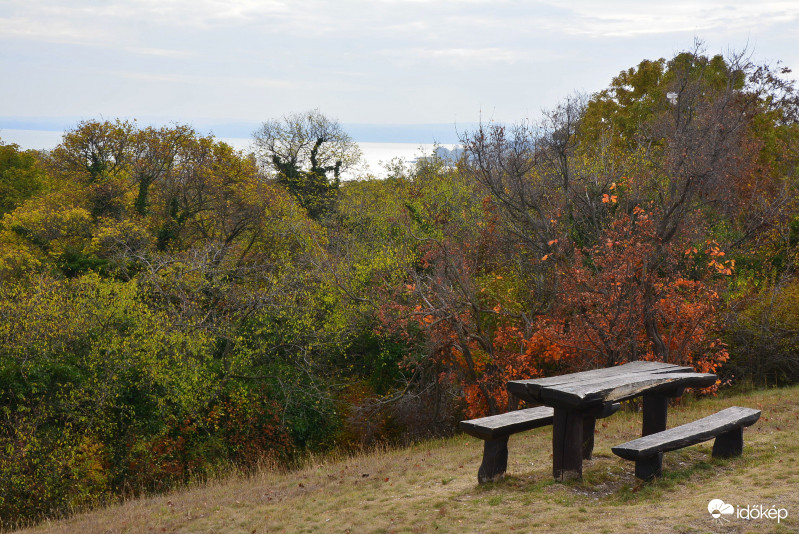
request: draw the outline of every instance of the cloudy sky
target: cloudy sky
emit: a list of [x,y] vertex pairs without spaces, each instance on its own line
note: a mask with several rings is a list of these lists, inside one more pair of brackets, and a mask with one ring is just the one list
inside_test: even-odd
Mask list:
[[643,59],[667,58],[692,46],[695,36],[704,40],[708,54],[748,48],[756,61],[781,61],[799,71],[799,0],[702,1],[550,0],[329,0],[0,0],[0,128],[62,128],[80,119],[125,117],[147,122],[179,121],[213,129],[222,136],[283,114],[315,108],[345,124],[466,124],[489,119],[512,121],[535,116],[575,91],[593,92],[607,86],[613,76]]

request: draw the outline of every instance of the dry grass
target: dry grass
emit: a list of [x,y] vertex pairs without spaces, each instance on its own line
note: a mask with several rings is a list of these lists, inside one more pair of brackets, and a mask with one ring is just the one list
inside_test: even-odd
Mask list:
[[[44,524],[28,532],[130,533],[149,532],[215,533],[318,532],[517,532],[695,533],[799,532],[799,387],[752,392],[686,403],[670,410],[670,426],[693,420],[732,405],[759,407],[764,411],[760,421],[744,431],[745,449],[741,458],[720,461],[709,458],[712,442],[665,454],[663,479],[643,484],[633,477],[633,464],[611,454],[610,446],[632,439],[640,432],[640,414],[630,410],[598,422],[594,459],[585,463],[582,482],[556,483],[551,478],[551,427],[511,437],[508,476],[499,482],[478,487],[475,476],[482,455],[482,442],[466,436],[349,457],[311,460],[304,469],[290,473],[264,472],[246,479],[234,478],[167,495],[131,501],[66,520]],[[733,519],[718,526],[707,512],[707,503],[715,497],[736,505],[776,505],[789,511],[787,521]]]

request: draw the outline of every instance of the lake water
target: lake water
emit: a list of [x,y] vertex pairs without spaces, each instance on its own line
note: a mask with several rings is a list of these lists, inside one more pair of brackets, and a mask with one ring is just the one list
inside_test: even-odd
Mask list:
[[[402,162],[409,163],[421,156],[427,156],[431,155],[435,145],[422,143],[395,143],[361,142],[359,145],[363,154],[363,160],[361,166],[349,174],[349,178],[364,176],[368,174],[378,177],[384,177],[386,173],[384,164],[398,157]],[[62,132],[57,131],[1,129],[0,138],[6,144],[17,144],[24,149],[53,149],[61,140]],[[247,151],[251,150],[251,140],[247,138],[218,138],[237,149]],[[440,145],[450,149],[456,145]]]

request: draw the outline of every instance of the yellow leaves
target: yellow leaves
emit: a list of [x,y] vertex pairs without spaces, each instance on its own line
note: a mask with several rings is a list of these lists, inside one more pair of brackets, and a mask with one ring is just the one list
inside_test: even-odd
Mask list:
[[92,220],[91,214],[84,208],[72,206],[61,206],[54,203],[43,202],[41,203],[31,203],[19,208],[3,219],[3,226],[29,238],[42,242],[48,242],[68,240],[83,239],[90,235]]
[[119,221],[112,219],[101,220],[101,226],[95,230],[95,234],[91,241],[90,251],[104,256],[110,254],[119,249],[123,249],[127,251],[134,251],[146,248],[151,244],[152,239],[147,228],[132,219],[127,219]]
[[41,265],[41,261],[37,257],[28,247],[15,243],[3,243],[0,249],[0,283],[4,281],[21,277],[26,274],[31,274],[38,270]]

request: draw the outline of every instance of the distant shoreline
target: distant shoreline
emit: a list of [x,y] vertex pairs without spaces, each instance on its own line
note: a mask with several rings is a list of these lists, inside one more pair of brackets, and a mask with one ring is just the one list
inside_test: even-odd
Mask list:
[[[342,123],[342,128],[357,142],[384,143],[416,143],[450,145],[457,144],[464,133],[475,129],[480,125],[471,123],[388,124]],[[43,136],[52,136],[55,132],[60,139],[61,133],[74,127],[85,118],[76,117],[46,118],[4,117],[0,116],[0,138],[5,139],[11,135],[6,132],[27,132],[25,136],[32,137],[36,131]],[[209,133],[220,139],[231,138],[251,138],[253,132],[260,126],[261,122],[200,120],[192,121],[149,119],[145,117],[137,121],[141,125],[153,125],[157,126],[177,123],[190,125],[202,134]],[[120,120],[133,120],[122,116]]]
[[[456,147],[456,143],[386,142],[357,141],[363,153],[362,166],[367,166],[354,174],[359,175],[371,174],[377,177],[384,177],[386,173],[383,165],[398,157],[407,165],[419,157],[431,155],[435,146],[442,146],[449,149]],[[49,150],[56,147],[61,141],[63,131],[17,129],[0,129],[0,138],[4,144],[17,144],[23,150]],[[251,151],[251,138],[216,136],[219,140],[227,143],[238,150]]]

